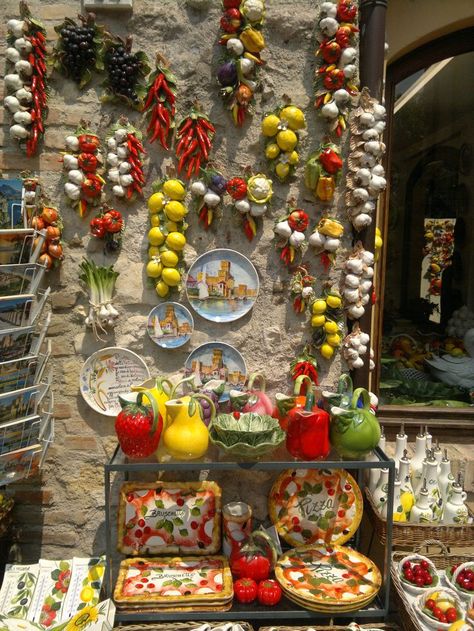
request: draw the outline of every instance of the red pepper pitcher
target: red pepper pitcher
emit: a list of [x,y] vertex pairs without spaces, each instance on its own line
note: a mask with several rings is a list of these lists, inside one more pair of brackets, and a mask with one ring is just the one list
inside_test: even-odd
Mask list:
[[294,408],[288,416],[288,424],[286,442],[286,447],[289,453],[295,458],[302,460],[316,460],[325,459],[330,452],[329,431],[330,418],[327,412],[318,407],[314,403],[314,392],[311,384],[306,392],[306,400],[304,408],[296,409]]

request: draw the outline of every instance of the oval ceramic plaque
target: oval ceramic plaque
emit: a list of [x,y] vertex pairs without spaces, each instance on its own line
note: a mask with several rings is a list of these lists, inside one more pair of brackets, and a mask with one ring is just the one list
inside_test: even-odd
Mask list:
[[85,401],[92,409],[101,414],[112,417],[116,416],[121,410],[119,396],[129,393],[133,384],[140,383],[150,378],[150,373],[145,363],[138,355],[127,349],[116,347],[111,347],[97,351],[87,359],[82,368],[80,376],[80,391]]
[[272,486],[269,498],[269,514],[279,533],[290,545],[298,546],[313,543],[342,544],[352,537],[361,522],[363,507],[363,500],[360,489],[352,476],[343,470],[309,469],[284,470]]
[[189,310],[181,304],[174,302],[166,302],[158,305],[152,309],[148,317],[147,331],[151,339],[159,346],[163,348],[170,349],[177,348],[182,346],[189,341],[194,328],[194,322],[191,314]]
[[280,557],[275,568],[275,574],[284,591],[289,598],[311,609],[328,611],[346,607],[350,609],[365,606],[375,597],[381,586],[381,574],[375,564],[362,554],[347,546],[305,546],[290,550]]
[[186,281],[186,291],[189,302],[195,311],[205,319],[215,322],[228,322],[236,320],[242,317],[253,307],[259,291],[259,281],[255,267],[247,258],[238,252],[228,249],[216,249],[205,253],[196,259],[189,270]]

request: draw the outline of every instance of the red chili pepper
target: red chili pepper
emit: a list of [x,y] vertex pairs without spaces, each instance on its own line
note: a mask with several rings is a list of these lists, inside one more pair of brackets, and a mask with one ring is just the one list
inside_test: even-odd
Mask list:
[[178,131],[178,135],[181,136],[187,131],[189,130],[193,122],[194,121],[190,118],[187,118],[183,124],[180,127]]
[[188,179],[190,178],[193,171],[194,166],[196,158],[192,157],[189,161],[186,175]]
[[213,133],[215,133],[215,127],[205,118],[201,117],[199,120],[200,124],[201,125],[207,129],[209,131]]
[[184,150],[183,156],[185,159],[189,156],[194,152],[198,145],[198,141],[197,139],[193,139],[185,151]]
[[200,167],[201,161],[201,156],[197,156],[195,159],[196,161],[195,165],[194,170],[195,175],[198,176],[199,174]]

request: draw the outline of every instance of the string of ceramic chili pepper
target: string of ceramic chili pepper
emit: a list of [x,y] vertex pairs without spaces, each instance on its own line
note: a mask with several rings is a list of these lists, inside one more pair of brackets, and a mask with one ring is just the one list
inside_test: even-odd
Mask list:
[[47,87],[45,58],[46,54],[46,32],[42,24],[33,19],[26,2],[21,1],[20,6],[20,14],[21,20],[10,20],[7,25],[9,46],[6,52],[6,58],[10,64],[14,64],[14,72],[5,75],[5,86],[8,94],[5,100],[5,106],[13,116],[14,123],[10,128],[10,135],[24,145],[28,157],[35,155],[39,140],[44,134],[44,123],[47,113]]
[[207,116],[196,110],[192,110],[192,112],[182,120],[178,127],[176,142],[176,156],[178,160],[178,174],[182,174],[189,180],[193,174],[197,177],[200,172],[200,168],[207,163],[212,146],[212,142],[215,134],[215,128],[209,120]]
[[169,150],[172,135],[175,124],[176,106],[176,88],[177,82],[176,78],[165,65],[165,62],[161,56],[157,54],[156,69],[150,76],[148,82],[148,92],[143,109],[150,118],[147,128],[148,142],[152,143],[158,141],[165,150]]

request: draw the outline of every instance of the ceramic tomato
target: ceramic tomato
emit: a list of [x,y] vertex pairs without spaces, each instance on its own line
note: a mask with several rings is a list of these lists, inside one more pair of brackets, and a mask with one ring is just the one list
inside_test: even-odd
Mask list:
[[100,140],[96,135],[90,134],[81,134],[78,138],[79,144],[79,148],[81,152],[94,153],[96,152],[100,145]]
[[83,152],[78,155],[78,165],[81,170],[88,173],[94,173],[98,166],[98,160],[96,156],[91,153]]
[[234,584],[234,594],[237,600],[241,603],[251,603],[257,598],[258,588],[256,581],[250,578],[242,578],[237,580]]
[[228,33],[235,33],[239,28],[241,24],[241,15],[240,11],[236,8],[228,8],[224,13],[220,21],[221,28]]
[[93,198],[100,196],[102,189],[102,180],[97,176],[89,173],[82,183],[81,187],[83,192],[86,197]]
[[342,22],[349,22],[353,21],[357,14],[357,4],[351,0],[340,0],[337,11],[337,19]]
[[229,194],[233,199],[238,200],[242,199],[246,196],[247,192],[247,185],[246,181],[242,178],[234,177],[227,182],[226,189]]
[[340,45],[335,41],[325,41],[320,46],[319,50],[325,62],[330,64],[335,63],[339,60],[342,51]]
[[258,586],[258,590],[257,594],[259,603],[266,606],[275,606],[281,599],[282,595],[282,591],[280,586],[276,580],[269,579],[261,581]]
[[104,238],[106,231],[102,217],[95,217],[90,222],[90,231],[92,235],[98,238]]
[[288,223],[291,229],[295,231],[304,232],[307,228],[309,224],[309,218],[308,214],[304,211],[300,209],[296,209],[292,211],[288,218]]
[[104,227],[106,232],[112,233],[116,233],[121,231],[123,227],[123,220],[122,216],[120,212],[115,210],[108,210],[102,218]]

